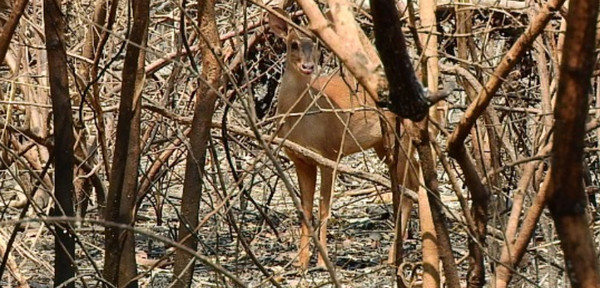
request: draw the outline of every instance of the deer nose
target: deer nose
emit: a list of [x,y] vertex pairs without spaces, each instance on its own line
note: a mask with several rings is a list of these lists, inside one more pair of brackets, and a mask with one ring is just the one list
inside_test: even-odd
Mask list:
[[301,69],[303,73],[308,74],[312,74],[314,70],[314,63],[310,62],[308,63],[302,63],[301,65]]

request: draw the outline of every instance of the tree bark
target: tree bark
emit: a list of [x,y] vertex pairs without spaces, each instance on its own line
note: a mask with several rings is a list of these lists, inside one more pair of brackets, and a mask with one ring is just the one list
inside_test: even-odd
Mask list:
[[419,129],[419,136],[416,140],[416,145],[423,173],[423,176],[427,192],[427,196],[435,229],[438,253],[442,261],[446,283],[447,287],[456,288],[460,287],[460,280],[458,276],[458,271],[454,257],[446,218],[443,212],[443,205],[442,205],[437,176],[430,140],[427,120],[419,123],[415,123]]
[[[203,0],[198,2],[198,19],[200,32],[203,36],[200,40],[200,49],[202,57],[202,76],[206,80],[199,80],[199,85],[190,135],[189,149],[187,158],[183,191],[181,209],[181,216],[179,230],[179,242],[193,250],[197,250],[197,240],[194,236],[198,223],[199,206],[202,192],[205,156],[210,134],[211,122],[220,85],[222,72],[220,64],[217,58],[221,45],[216,24],[215,12],[214,8],[215,0]],[[194,269],[194,259],[187,253],[178,251],[175,256],[174,273],[174,287],[190,287]]]
[[[425,91],[416,76],[407,51],[406,41],[401,29],[400,17],[395,5],[395,1],[385,0],[371,0],[371,5],[375,34],[375,43],[382,60],[388,82],[389,94],[388,100],[390,110],[401,117],[410,119],[414,121],[420,121],[428,114],[430,103],[425,97]],[[379,99],[379,101],[385,101],[385,99]]]
[[[73,183],[74,158],[73,149],[74,144],[73,123],[69,91],[67,60],[63,33],[65,26],[59,0],[44,0],[44,22],[48,63],[48,72],[53,113],[53,122],[55,142],[54,150],[55,168],[55,205],[51,211],[51,216],[62,216],[73,217],[74,213],[72,198],[74,190]],[[69,222],[59,223],[54,224],[55,238],[54,286],[60,285],[72,279],[75,274],[74,252],[75,245],[71,227]],[[63,287],[75,288],[75,281],[71,281]]]
[[[149,17],[149,0],[144,0],[133,1],[133,23],[126,52],[123,71],[123,82],[117,128],[117,133],[113,163],[111,168],[110,185],[107,199],[106,220],[129,225],[134,225],[135,219],[135,203],[137,191],[137,180],[140,155],[140,128],[141,96],[145,75],[144,65],[145,53],[143,49],[146,45]],[[138,287],[135,278],[137,273],[135,255],[135,241],[133,232],[108,225],[106,229],[106,246],[104,271],[106,280],[119,287]]]
[[564,252],[565,264],[571,283],[572,287],[600,287],[600,279],[598,275],[598,264],[592,236],[588,226],[588,220],[585,213],[586,205],[586,196],[583,185],[583,172],[584,150],[585,124],[589,106],[588,97],[591,87],[590,79],[596,58],[594,54],[596,30],[596,23],[598,11],[598,0],[572,0],[569,4],[566,36],[561,64],[556,106],[554,111],[555,119],[554,129],[555,133],[551,164],[553,168],[551,172],[550,192],[548,206],[555,222],[558,235],[561,240],[561,246]]

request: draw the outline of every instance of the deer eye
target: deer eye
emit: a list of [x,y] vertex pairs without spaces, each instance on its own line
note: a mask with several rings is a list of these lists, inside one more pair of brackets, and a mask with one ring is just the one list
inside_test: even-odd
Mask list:
[[291,49],[294,50],[298,50],[299,48],[299,44],[296,42],[292,42],[291,45]]

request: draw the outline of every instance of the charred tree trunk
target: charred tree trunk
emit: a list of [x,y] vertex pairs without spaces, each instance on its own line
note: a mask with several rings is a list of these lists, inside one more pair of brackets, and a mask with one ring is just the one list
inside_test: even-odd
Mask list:
[[[73,123],[68,80],[67,60],[63,32],[65,25],[60,8],[60,1],[54,0],[45,0],[44,5],[44,22],[48,63],[48,71],[53,113],[53,122],[55,142],[54,148],[55,170],[55,195],[56,203],[51,211],[51,215],[73,217],[74,213],[72,197],[74,189],[73,184],[74,156],[73,148],[74,144]],[[54,286],[71,281],[63,287],[74,288],[75,284],[71,280],[75,274],[74,252],[75,247],[73,231],[69,222],[58,222],[54,224],[55,240]]]
[[[137,180],[140,155],[140,126],[141,96],[145,75],[144,65],[145,53],[143,48],[146,44],[149,18],[149,0],[144,0],[133,1],[133,25],[129,36],[123,71],[123,81],[117,128],[117,134],[115,146],[115,153],[110,175],[110,185],[107,199],[106,220],[133,226],[135,221],[135,203],[137,192]],[[133,231],[122,229],[112,226],[106,226],[106,256],[104,268],[104,277],[111,283],[120,287],[137,287],[136,275],[135,244]]]
[[376,47],[380,54],[388,81],[389,95],[386,103],[386,99],[379,99],[379,105],[388,106],[392,111],[401,117],[410,119],[414,121],[420,121],[426,116],[432,103],[426,98],[425,91],[416,76],[408,54],[405,38],[401,30],[401,25],[399,15],[394,1],[386,0],[371,0],[371,6],[375,31]]
[[[381,56],[389,86],[389,109],[401,117],[416,121],[424,119],[428,114],[430,106],[449,92],[428,95],[415,75],[408,53],[405,38],[401,29],[400,19],[394,1],[386,0],[372,0],[371,5],[375,30],[376,46]],[[425,121],[419,127],[419,142],[417,146],[421,161],[427,188],[432,189],[427,193],[437,237],[436,242],[443,264],[449,287],[460,287],[455,263],[452,253],[450,240],[439,200],[439,193],[437,187],[437,177],[435,173],[435,166],[428,136],[427,122]],[[433,271],[439,272],[439,268],[430,269],[433,283],[439,283],[439,274]]]
[[588,96],[591,86],[590,80],[596,58],[594,54],[598,0],[572,0],[569,4],[567,27],[561,67],[556,107],[554,112],[556,120],[554,126],[554,143],[552,151],[552,178],[548,206],[554,219],[564,253],[566,269],[573,287],[599,287],[598,266],[593,238],[588,226],[588,220],[585,213],[586,205],[586,196],[583,185],[583,170],[585,126],[589,103]]
[[[197,250],[197,240],[194,236],[198,223],[199,206],[202,192],[205,156],[210,134],[211,123],[221,79],[221,68],[217,57],[219,52],[213,49],[219,49],[221,45],[216,24],[214,5],[215,0],[203,0],[198,2],[198,20],[201,34],[200,47],[202,58],[202,76],[206,80],[200,80],[199,85],[190,135],[190,140],[186,166],[185,176],[182,199],[181,210],[181,217],[179,229],[179,242],[193,250]],[[175,287],[190,287],[194,269],[194,258],[182,251],[177,251],[174,266]]]

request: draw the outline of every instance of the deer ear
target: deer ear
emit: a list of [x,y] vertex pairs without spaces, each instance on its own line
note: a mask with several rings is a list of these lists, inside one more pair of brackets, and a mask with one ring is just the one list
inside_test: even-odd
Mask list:
[[278,7],[274,7],[273,10],[283,16],[280,16],[273,13],[269,13],[269,26],[272,32],[277,36],[281,38],[286,38],[288,33],[288,25],[286,21],[282,18],[280,17],[288,17],[288,15],[282,8]]

